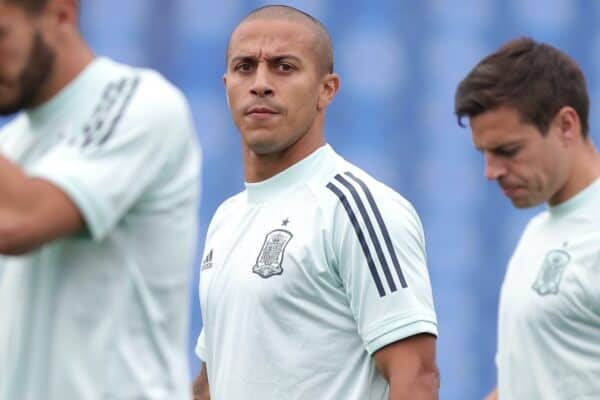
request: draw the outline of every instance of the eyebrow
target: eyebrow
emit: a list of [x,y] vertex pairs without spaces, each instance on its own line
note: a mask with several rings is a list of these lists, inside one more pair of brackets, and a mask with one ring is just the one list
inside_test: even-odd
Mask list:
[[[292,60],[302,65],[302,61],[298,57],[291,54],[279,54],[276,55],[265,57],[269,63],[282,61],[288,59]],[[229,64],[233,64],[241,61],[248,62],[256,62],[257,57],[252,55],[240,55],[232,58]]]
[[[522,140],[514,140],[516,141],[512,141],[505,143],[499,144],[485,149],[492,152],[501,151],[508,147],[518,146],[522,145]],[[477,151],[482,152],[485,150],[481,147],[475,147]]]

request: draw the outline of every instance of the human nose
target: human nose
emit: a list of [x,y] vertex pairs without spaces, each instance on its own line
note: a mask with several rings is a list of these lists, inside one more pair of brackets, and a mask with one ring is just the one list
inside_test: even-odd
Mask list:
[[485,164],[484,169],[484,175],[487,180],[497,180],[502,176],[506,174],[506,168],[502,161],[497,157],[488,153],[484,155]]
[[254,81],[251,87],[250,91],[252,95],[259,97],[263,97],[272,96],[274,93],[273,88],[270,82],[269,77],[269,72],[265,65],[259,64],[254,75]]

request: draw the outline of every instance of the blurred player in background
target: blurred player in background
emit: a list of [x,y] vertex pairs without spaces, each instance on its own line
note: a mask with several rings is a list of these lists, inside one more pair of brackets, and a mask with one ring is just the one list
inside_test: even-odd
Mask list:
[[434,400],[438,395],[438,376],[435,358],[437,327],[426,263],[424,236],[420,220],[412,206],[404,198],[337,155],[324,139],[325,110],[339,89],[339,77],[333,73],[333,56],[330,38],[322,24],[307,14],[287,6],[268,6],[251,12],[233,31],[228,47],[225,86],[233,119],[241,134],[246,190],[223,203],[213,217],[207,236],[201,269],[200,292],[204,326],[197,344],[197,354],[205,363],[194,385],[195,399],[229,400],[238,399]]
[[129,67],[104,58],[96,58],[83,40],[78,29],[79,3],[75,0],[0,0],[0,115],[19,113],[0,133],[0,247],[2,276],[0,282],[0,400],[190,399],[186,351],[189,276],[195,250],[199,170],[199,154],[188,106],[182,94],[155,71]]
[[475,147],[483,153],[485,161],[485,178],[497,181],[504,193],[518,209],[547,203],[547,208],[529,222],[509,263],[500,295],[497,360],[499,386],[486,399],[524,400],[596,399],[600,398],[600,264],[600,158],[589,135],[588,120],[589,101],[584,77],[577,64],[564,53],[549,45],[522,38],[509,42],[477,64],[459,85],[456,94],[455,111],[460,123],[463,117],[468,117]]

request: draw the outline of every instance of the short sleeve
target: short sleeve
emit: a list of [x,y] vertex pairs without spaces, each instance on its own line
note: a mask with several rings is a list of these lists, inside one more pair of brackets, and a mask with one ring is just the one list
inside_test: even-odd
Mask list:
[[421,333],[427,333],[437,336],[437,325],[426,261],[424,234],[421,223],[413,207],[399,195],[377,182],[367,184],[365,180],[351,173],[339,175],[328,187],[340,199],[334,217],[333,245],[337,256],[336,267],[344,286],[349,303],[356,321],[359,334],[367,351],[371,353],[388,344]]
[[61,188],[75,203],[84,217],[89,231],[96,240],[100,240],[109,232],[140,197],[160,181],[166,170],[176,159],[179,150],[193,133],[193,129],[186,101],[176,90],[166,84],[145,86],[143,78],[131,79],[131,87],[127,89],[129,94],[111,115],[93,118],[83,127],[60,141],[28,169],[29,174],[49,181]]

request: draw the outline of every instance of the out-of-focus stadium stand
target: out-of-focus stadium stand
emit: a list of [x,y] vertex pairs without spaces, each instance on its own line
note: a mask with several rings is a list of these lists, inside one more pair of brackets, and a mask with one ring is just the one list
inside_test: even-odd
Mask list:
[[[480,399],[495,383],[494,359],[498,293],[506,262],[527,219],[535,210],[516,212],[495,186],[484,181],[481,156],[471,147],[468,129],[459,129],[452,114],[455,85],[480,58],[511,37],[526,35],[554,44],[574,56],[586,74],[592,100],[591,135],[598,138],[600,111],[600,2],[568,0],[430,0],[416,2],[412,0],[309,0],[279,2],[301,8],[322,20],[329,29],[335,45],[336,69],[342,80],[341,90],[329,112],[327,128],[328,141],[344,156],[401,192],[413,203],[423,219],[427,238],[428,258],[439,321],[438,359],[441,372],[441,400]],[[125,62],[156,68],[184,90],[190,100],[204,153],[204,169],[199,248],[203,241],[209,219],[221,201],[242,189],[243,179],[238,138],[226,106],[222,78],[226,42],[233,26],[249,11],[268,2],[244,0],[88,0],[83,0],[82,29],[96,52]],[[193,355],[193,345],[201,325],[196,287],[198,270],[196,266],[191,298],[193,304],[189,351],[193,374],[197,372],[199,361]]]

